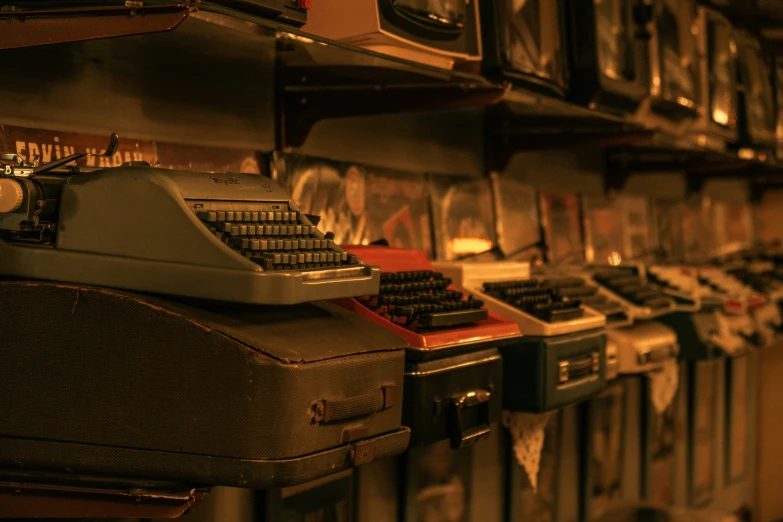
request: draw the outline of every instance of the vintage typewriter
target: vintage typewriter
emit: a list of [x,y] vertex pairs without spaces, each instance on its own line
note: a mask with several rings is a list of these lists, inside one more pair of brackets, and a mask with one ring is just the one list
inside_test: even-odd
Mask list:
[[[447,276],[433,267],[422,251],[373,246],[344,246],[346,250],[382,268],[379,293],[335,302],[408,340],[403,402],[403,424],[411,428],[411,442],[402,467],[380,471],[386,483],[396,483],[393,474],[405,472],[400,489],[407,520],[422,520],[421,515],[447,493],[455,495],[462,506],[469,506],[479,492],[470,490],[473,451],[477,442],[497,436],[497,428],[500,417],[502,386],[502,363],[499,347],[520,341],[520,332],[517,324],[488,310],[482,301],[458,291]],[[427,480],[424,462],[435,460],[450,471],[446,482],[456,481],[463,486],[454,488],[436,487]],[[373,478],[366,475],[359,478],[359,488],[365,487]]]
[[609,312],[616,312],[610,301],[598,293],[598,289],[577,277],[531,275],[529,263],[504,262],[486,263],[444,263],[435,263],[436,268],[455,281],[456,285],[474,298],[482,301],[490,310],[517,321],[524,336],[519,343],[503,349],[505,369],[504,409],[515,411],[550,411],[581,400],[601,390],[605,384],[606,360],[604,327],[607,321],[603,314],[583,303],[584,299]]
[[783,331],[783,319],[782,315],[783,299],[783,280],[776,274],[773,263],[757,261],[756,262],[746,263],[736,268],[728,269],[728,273],[766,298],[766,304],[755,309],[753,315],[757,330],[765,344],[769,344],[773,339]]
[[[40,165],[23,163],[16,155],[1,155],[0,202],[0,274],[12,277],[53,280],[169,295],[257,304],[288,304],[376,293],[381,272],[336,246],[331,236],[318,231],[312,218],[302,214],[285,191],[267,177],[243,174],[186,172],[155,168],[146,163],[134,162],[113,168],[86,169],[68,165],[88,154],[79,153]],[[115,134],[103,157],[114,156],[119,141]]]
[[592,281],[602,287],[615,299],[624,305],[633,319],[651,319],[674,311],[675,303],[673,299],[665,294],[660,287],[648,281],[643,269],[639,266],[596,266],[586,268]]

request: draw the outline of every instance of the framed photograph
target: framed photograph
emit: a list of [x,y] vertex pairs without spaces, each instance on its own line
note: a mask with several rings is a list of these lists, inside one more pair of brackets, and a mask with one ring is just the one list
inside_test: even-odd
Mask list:
[[435,251],[436,259],[450,261],[491,251],[497,243],[491,183],[489,179],[440,175],[430,175],[429,180],[429,189],[433,221]]
[[578,196],[574,194],[546,193],[541,192],[540,197],[540,211],[544,240],[546,244],[548,262],[556,262],[579,263],[584,260],[584,254],[580,213],[580,204]]
[[533,488],[527,473],[517,460],[512,449],[509,453],[510,464],[509,487],[509,522],[556,522],[558,514],[557,505],[559,493],[559,479],[561,463],[561,443],[562,411],[557,411],[551,415],[545,428],[544,443],[541,455],[537,480],[537,489]]
[[382,239],[395,247],[423,250],[428,256],[432,256],[432,228],[426,179],[424,174],[403,172],[301,155],[275,152],[271,161],[271,176],[288,190],[292,198],[304,213],[320,216],[318,227],[322,232],[334,232],[337,244],[368,244]]
[[750,364],[749,355],[736,358],[730,358],[726,360],[726,381],[727,385],[726,396],[726,411],[725,415],[726,423],[725,436],[726,440],[725,475],[727,484],[732,484],[744,478],[747,471],[748,452],[748,424]]
[[404,505],[404,522],[469,522],[473,460],[473,448],[469,447],[455,450],[450,447],[450,442],[446,440],[424,447],[410,448],[405,455],[405,477],[406,481]]
[[625,411],[626,393],[625,382],[619,380],[610,385],[604,392],[587,403],[588,413],[587,450],[587,480],[583,481],[586,489],[584,496],[586,520],[595,520],[602,516],[622,499],[622,480],[623,458],[625,446]]
[[532,261],[536,259],[542,259],[543,253],[540,247],[542,239],[537,192],[531,187],[508,177],[495,174],[492,178],[493,193],[497,217],[497,226],[498,244],[504,255],[509,259],[520,261]]
[[715,421],[717,410],[717,365],[719,360],[694,361],[690,367],[689,390],[689,474],[689,504],[698,507],[706,504],[712,500],[716,486],[715,482],[716,432],[717,427]]
[[677,437],[677,409],[678,399],[676,395],[667,409],[660,413],[654,408],[649,394],[649,386],[643,385],[643,423],[642,427],[643,447],[643,470],[641,483],[642,489],[642,498],[658,507],[667,507],[672,505],[674,496],[673,488],[676,468],[675,446]]
[[262,522],[308,522],[312,521],[347,522],[353,522],[353,499],[354,479],[353,470],[348,470],[343,472],[304,484],[280,489],[258,491],[257,494],[260,498],[261,511],[264,515]]
[[617,252],[624,257],[624,230],[621,210],[612,199],[601,197],[585,197],[582,200],[585,237],[585,258],[588,263],[603,264],[611,263]]

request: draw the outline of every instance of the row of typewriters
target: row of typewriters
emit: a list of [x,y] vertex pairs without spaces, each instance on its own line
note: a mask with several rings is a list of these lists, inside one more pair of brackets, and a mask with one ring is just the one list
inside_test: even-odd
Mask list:
[[[52,515],[170,517],[184,513],[216,485],[293,492],[275,505],[295,521],[303,505],[323,507],[296,499],[297,486],[427,447],[461,452],[502,431],[501,413],[545,414],[599,396],[617,376],[652,375],[674,362],[738,358],[772,343],[783,326],[779,304],[783,278],[772,255],[741,253],[718,264],[628,264],[615,255],[588,265],[532,263],[509,260],[479,261],[482,256],[432,263],[423,252],[380,244],[340,245],[273,180],[262,175],[173,171],[138,162],[110,168],[73,167],[83,153],[45,164],[30,164],[6,154],[0,186],[0,329],[3,346],[0,385],[0,516],[9,517]],[[469,520],[465,503],[447,483],[427,482],[424,471],[417,485],[430,493],[408,497],[405,520]],[[426,517],[441,492],[457,515],[442,505]],[[115,135],[105,154],[111,157],[118,143]]]
[[[6,38],[0,40],[3,48],[175,29],[193,11],[198,16],[228,16],[261,23],[271,20],[300,28],[308,35],[340,41],[381,53],[442,68],[481,73],[491,81],[510,82],[517,87],[570,101],[595,110],[618,114],[673,135],[679,146],[738,150],[746,157],[769,159],[779,144],[776,128],[783,96],[783,59],[773,60],[751,27],[735,27],[718,9],[733,4],[727,1],[665,0],[524,1],[434,0],[364,0],[353,2],[338,0],[150,0],[143,2],[76,0],[53,2],[9,0],[0,17],[9,22]],[[775,3],[761,0],[759,8]]]

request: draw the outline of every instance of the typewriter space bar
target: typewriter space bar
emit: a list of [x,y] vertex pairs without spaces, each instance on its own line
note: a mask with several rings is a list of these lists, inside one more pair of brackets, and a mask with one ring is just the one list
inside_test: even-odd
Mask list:
[[359,266],[353,266],[329,268],[324,269],[304,270],[301,271],[303,283],[316,283],[326,281],[330,281],[360,277],[367,277],[371,270],[366,266],[361,265]]

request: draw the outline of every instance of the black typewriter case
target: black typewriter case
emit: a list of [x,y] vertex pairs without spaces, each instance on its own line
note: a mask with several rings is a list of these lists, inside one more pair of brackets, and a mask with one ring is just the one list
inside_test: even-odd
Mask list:
[[86,475],[176,482],[197,487],[219,485],[254,488],[273,488],[301,484],[378,459],[403,453],[410,434],[401,424],[405,340],[328,302],[285,307],[249,306],[215,302],[183,303],[101,288],[32,281],[0,281],[0,296],[5,312],[0,319],[0,337],[4,340],[0,380],[0,469],[82,476]]
[[492,424],[497,425],[500,419],[502,384],[502,359],[496,343],[476,343],[432,350],[407,350],[405,368],[403,406],[403,425],[411,429],[410,447],[426,446],[448,439],[452,448],[456,449],[469,446],[488,437]]
[[606,385],[606,335],[603,328],[549,337],[525,336],[515,344],[502,348],[504,376],[503,410],[540,413],[558,409],[583,400],[603,390]]

